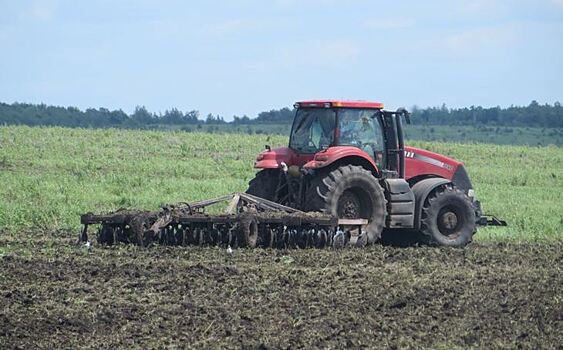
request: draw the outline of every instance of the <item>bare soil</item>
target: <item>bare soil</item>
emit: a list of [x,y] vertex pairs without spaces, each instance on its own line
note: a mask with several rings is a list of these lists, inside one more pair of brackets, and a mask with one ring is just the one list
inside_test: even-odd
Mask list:
[[471,244],[465,250],[425,247],[399,248],[384,246],[336,251],[328,250],[235,250],[232,255],[220,248],[119,246],[112,248],[74,246],[68,238],[56,234],[26,242],[18,242],[4,234],[0,239],[4,252],[0,259],[0,348],[158,348],[179,347],[202,348],[435,348],[563,348],[562,275],[563,243],[505,243]]

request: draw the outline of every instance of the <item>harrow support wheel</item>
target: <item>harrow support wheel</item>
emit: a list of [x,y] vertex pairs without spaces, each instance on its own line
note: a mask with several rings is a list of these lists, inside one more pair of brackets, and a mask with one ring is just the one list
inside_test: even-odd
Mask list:
[[242,235],[241,240],[242,246],[251,248],[255,248],[258,242],[258,224],[255,218],[250,216],[241,220],[240,224],[241,226],[241,233]]
[[104,224],[100,228],[98,232],[98,236],[97,239],[100,244],[107,245],[112,245],[114,242],[114,228],[108,225]]
[[152,242],[152,232],[149,232],[150,226],[146,219],[143,215],[138,215],[132,219],[130,223],[131,237],[134,243],[140,246],[146,246]]

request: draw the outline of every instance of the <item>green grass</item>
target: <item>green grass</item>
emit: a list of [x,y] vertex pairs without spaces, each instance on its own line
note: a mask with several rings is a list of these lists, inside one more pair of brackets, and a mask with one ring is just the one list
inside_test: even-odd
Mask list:
[[452,126],[430,125],[426,126],[422,125],[407,125],[405,129],[406,139],[445,142],[484,143],[508,145],[549,146],[547,145],[563,146],[563,129],[551,128],[552,129],[542,128],[503,127],[482,125],[474,126]]
[[[88,211],[99,212],[113,210],[122,207],[157,208],[160,204],[202,199],[235,191],[244,191],[255,170],[251,167],[255,156],[267,143],[273,146],[285,145],[288,139],[284,136],[191,133],[167,131],[92,130],[55,128],[0,127],[0,228],[13,233],[34,229],[72,231],[77,232],[79,228],[79,215]],[[445,154],[465,162],[485,212],[500,216],[509,222],[510,227],[481,229],[477,237],[482,240],[493,239],[539,240],[563,238],[563,149],[556,147],[501,146],[488,144],[465,144],[415,141],[408,144]]]

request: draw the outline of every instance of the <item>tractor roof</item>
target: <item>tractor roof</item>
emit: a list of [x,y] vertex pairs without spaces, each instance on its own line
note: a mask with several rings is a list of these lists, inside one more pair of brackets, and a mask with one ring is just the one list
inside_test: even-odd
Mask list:
[[384,108],[384,104],[380,102],[358,101],[334,100],[312,100],[308,101],[301,101],[296,103],[295,106],[296,108],[303,107],[309,107],[329,108],[333,107],[350,108],[359,108],[376,109],[380,109]]

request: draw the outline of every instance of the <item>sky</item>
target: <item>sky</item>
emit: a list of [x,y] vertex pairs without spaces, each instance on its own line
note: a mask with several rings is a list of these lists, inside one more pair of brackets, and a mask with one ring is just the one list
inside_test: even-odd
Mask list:
[[387,108],[440,106],[444,103],[449,107],[527,105],[533,100],[543,103],[563,102],[563,0],[446,0],[442,1],[342,0],[209,0],[205,1],[143,0],[0,0],[0,102],[22,102],[88,108],[121,109],[130,114],[138,105],[157,113],[173,108],[217,114],[230,121],[233,115],[255,117],[259,112],[289,106],[296,101],[321,98],[382,101]]

